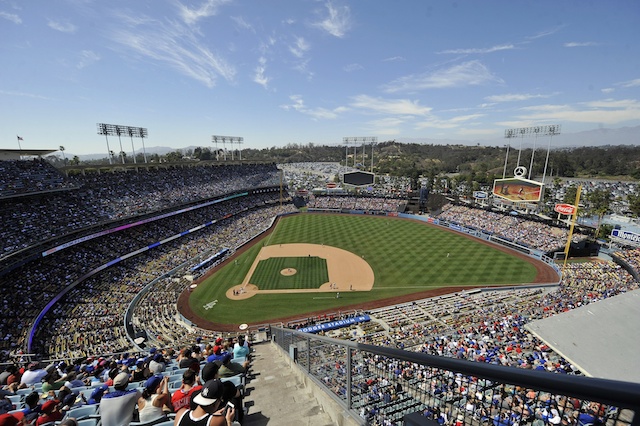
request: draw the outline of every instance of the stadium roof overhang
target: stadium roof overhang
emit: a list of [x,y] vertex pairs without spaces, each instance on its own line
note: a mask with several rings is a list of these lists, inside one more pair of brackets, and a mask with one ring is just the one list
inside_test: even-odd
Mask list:
[[636,325],[640,324],[640,289],[629,292],[593,303],[547,318],[529,323],[524,327],[531,332],[588,376],[629,382],[640,383],[640,369],[638,369],[638,355],[640,351],[640,328]]
[[52,153],[58,151],[54,149],[39,150],[37,149],[17,149],[19,150],[11,149],[0,149],[0,160],[18,160],[22,157],[28,156],[32,157],[34,156],[41,157]]

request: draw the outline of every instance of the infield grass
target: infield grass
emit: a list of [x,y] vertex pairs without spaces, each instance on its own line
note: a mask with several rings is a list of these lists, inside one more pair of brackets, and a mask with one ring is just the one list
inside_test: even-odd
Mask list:
[[[303,318],[307,312],[329,309],[339,310],[341,307],[448,286],[508,285],[532,282],[536,275],[536,268],[526,261],[469,238],[416,221],[372,216],[330,215],[307,213],[282,218],[273,231],[244,253],[237,257],[238,263],[230,262],[200,284],[190,296],[189,304],[197,315],[217,323],[234,324],[267,322],[274,318],[298,315]],[[229,300],[225,294],[227,289],[242,282],[262,246],[290,243],[322,244],[343,249],[364,257],[374,271],[375,279],[373,290],[366,292],[342,292],[338,300],[333,293],[315,293],[259,294],[244,300]],[[211,309],[205,310],[204,305],[216,301]]]
[[[278,257],[261,260],[258,264],[251,278],[251,282],[256,285],[262,290],[281,289],[308,289],[317,288],[329,280],[326,260],[318,257]],[[286,276],[281,273],[282,270],[292,269],[296,271],[295,275]]]

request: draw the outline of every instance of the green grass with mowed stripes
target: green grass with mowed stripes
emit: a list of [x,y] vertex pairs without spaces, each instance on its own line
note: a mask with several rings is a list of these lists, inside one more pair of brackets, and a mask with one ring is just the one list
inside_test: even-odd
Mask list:
[[[261,290],[284,289],[308,289],[317,288],[329,281],[326,260],[318,257],[280,257],[264,259],[259,262],[251,278],[251,283],[257,285]],[[280,272],[287,269],[292,269],[296,271],[294,275],[284,275]]]
[[[300,315],[317,310],[336,309],[346,306],[448,286],[504,285],[532,282],[536,275],[536,268],[526,261],[469,238],[418,221],[371,216],[313,214],[304,213],[282,218],[271,233],[237,258],[238,262],[230,262],[199,285],[190,296],[190,306],[197,315],[217,323],[234,324],[267,322],[274,318]],[[245,300],[229,300],[225,294],[227,289],[242,282],[262,246],[288,243],[322,244],[340,248],[364,257],[374,271],[375,281],[373,289],[367,292],[341,292],[339,300],[331,293],[260,294]],[[203,307],[212,302],[216,302],[209,310]]]

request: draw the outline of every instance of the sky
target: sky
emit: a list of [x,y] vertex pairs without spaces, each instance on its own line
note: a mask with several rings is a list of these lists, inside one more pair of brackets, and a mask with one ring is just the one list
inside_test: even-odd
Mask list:
[[[213,146],[212,135],[243,137],[243,148],[263,148],[294,143],[340,145],[345,137],[377,137],[378,141],[412,138],[479,140],[503,138],[506,128],[561,124],[563,133],[640,125],[640,2],[633,0],[588,1],[396,0],[343,1],[307,0],[29,0],[0,0],[0,149],[57,149],[61,144],[69,154],[107,153],[105,137],[97,134],[97,122],[148,128],[147,146]],[[124,151],[131,152],[131,139],[122,140]],[[117,137],[110,137],[111,149],[117,148]],[[141,149],[140,139],[134,139],[135,150]]]

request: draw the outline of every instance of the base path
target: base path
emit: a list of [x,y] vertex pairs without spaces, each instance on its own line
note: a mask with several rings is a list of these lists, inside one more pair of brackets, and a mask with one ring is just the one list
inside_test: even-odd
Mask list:
[[[372,268],[364,258],[353,253],[336,247],[313,244],[303,244],[297,243],[266,246],[261,249],[242,283],[232,287],[225,293],[228,298],[237,300],[249,298],[257,294],[321,292],[352,291],[368,291],[373,288],[374,280],[374,274]],[[270,290],[260,290],[255,284],[251,283],[251,278],[259,262],[270,258],[285,257],[304,257],[311,256],[326,259],[329,281],[314,289],[292,289]]]

